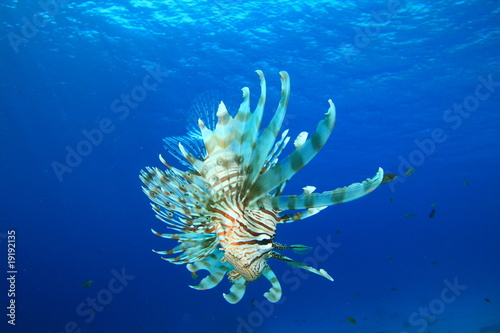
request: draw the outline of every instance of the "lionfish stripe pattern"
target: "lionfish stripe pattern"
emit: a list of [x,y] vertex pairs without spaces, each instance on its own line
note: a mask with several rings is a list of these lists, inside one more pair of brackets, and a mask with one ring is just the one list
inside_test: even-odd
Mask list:
[[[187,264],[188,270],[194,273],[201,270],[208,270],[208,275],[192,288],[200,290],[210,289],[218,285],[226,274],[233,284],[229,293],[222,296],[230,303],[236,303],[243,297],[247,284],[263,275],[271,282],[271,289],[263,295],[271,302],[277,302],[281,298],[282,290],[278,279],[267,263],[268,259],[274,258],[334,281],[325,270],[313,268],[285,256],[276,251],[291,249],[298,253],[307,251],[308,247],[301,245],[284,245],[274,242],[277,224],[301,220],[314,215],[328,206],[350,201],[368,194],[379,186],[383,178],[383,171],[381,167],[373,178],[331,191],[313,194],[315,187],[307,186],[301,195],[281,195],[289,179],[311,160],[324,145],[333,130],[335,122],[335,107],[330,99],[328,110],[312,135],[302,131],[294,142],[295,150],[279,162],[279,156],[290,140],[287,129],[278,138],[285,115],[290,93],[289,73],[281,72],[281,97],[277,110],[266,128],[260,131],[266,97],[266,82],[262,72],[257,70],[260,80],[261,94],[254,112],[250,112],[250,90],[243,87],[243,101],[234,117],[230,115],[224,103],[220,103],[216,112],[217,122],[213,124],[206,110],[201,112],[197,124],[185,137],[170,137],[165,139],[166,149],[186,167],[184,171],[168,164],[160,154],[160,159],[167,168],[164,172],[157,168],[146,167],[141,173],[140,177],[144,185],[143,190],[152,201],[152,207],[158,217],[173,233],[152,232],[161,237],[177,240],[178,245],[170,250],[153,252],[168,256],[162,258],[174,264]],[[283,213],[292,209],[298,212]]]

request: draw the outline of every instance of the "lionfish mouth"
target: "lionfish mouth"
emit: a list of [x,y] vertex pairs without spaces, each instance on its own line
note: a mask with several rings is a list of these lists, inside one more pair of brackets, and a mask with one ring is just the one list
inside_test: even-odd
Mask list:
[[200,290],[213,288],[222,280],[226,273],[233,284],[229,294],[222,294],[229,303],[237,303],[243,296],[248,283],[264,275],[273,287],[263,295],[271,302],[278,302],[282,293],[280,283],[267,263],[267,259],[274,258],[334,281],[325,270],[313,268],[280,254],[277,250],[303,250],[308,247],[301,245],[284,246],[273,242],[277,224],[298,221],[314,215],[329,206],[357,199],[371,192],[381,184],[384,171],[380,168],[373,178],[329,191],[314,194],[315,186],[304,186],[304,192],[298,195],[282,195],[288,181],[314,157],[325,144],[334,127],[336,112],[333,102],[328,100],[329,108],[309,139],[307,132],[300,133],[294,143],[295,149],[291,154],[279,160],[280,155],[289,142],[288,129],[279,135],[285,116],[290,94],[290,80],[287,72],[281,72],[281,98],[277,109],[267,127],[260,130],[266,97],[266,82],[262,72],[257,70],[260,80],[261,94],[254,112],[250,111],[250,90],[243,87],[243,101],[232,117],[222,101],[219,105],[216,113],[217,121],[207,110],[213,110],[213,106],[201,105],[192,110],[195,119],[186,136],[165,138],[166,150],[186,167],[185,171],[170,165],[159,155],[167,170],[147,167],[139,175],[144,184],[143,191],[150,197],[155,214],[173,233],[153,232],[160,237],[177,240],[177,246],[168,251],[153,251],[162,255],[175,255],[162,258],[175,264],[185,264],[196,279],[196,271],[205,270],[210,273],[192,288]]
[[241,276],[248,282],[254,281],[260,277],[266,265],[265,260],[261,257],[251,259],[253,260],[249,263],[245,262],[228,252],[224,252],[224,259],[230,264],[231,264],[235,271],[235,274]]

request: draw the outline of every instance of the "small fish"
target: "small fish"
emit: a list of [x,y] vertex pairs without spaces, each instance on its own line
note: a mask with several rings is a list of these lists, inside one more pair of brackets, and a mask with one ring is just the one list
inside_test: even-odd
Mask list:
[[390,202],[393,202],[394,200],[392,196],[389,197]]
[[431,204],[431,207],[436,207],[438,203],[439,202],[435,202]]
[[349,323],[354,324],[356,324],[356,320],[352,317],[348,317],[347,320],[348,318]]
[[469,181],[465,180],[463,181],[466,186],[469,186],[470,185]]
[[413,217],[417,215],[413,213],[408,213],[410,214],[405,214],[405,218]]
[[197,279],[198,276],[196,272],[191,272],[191,276],[193,279]]
[[382,184],[383,184],[393,181],[397,176],[396,174],[392,173],[384,173],[383,179],[381,183]]
[[390,262],[391,262],[394,260],[390,257],[389,257],[386,259]]
[[435,265],[439,263],[437,261],[433,261],[432,260],[431,264]]
[[345,255],[342,253],[340,253],[340,256],[343,257]]
[[361,294],[357,292],[353,294],[356,296],[359,296]]
[[397,291],[399,289],[395,288],[392,288],[389,290],[393,291]]
[[336,234],[341,234],[341,230],[339,228],[336,232]]
[[428,322],[431,323],[432,323],[436,321],[437,317],[434,317],[426,315],[425,317]]
[[484,298],[485,301],[489,303],[491,303],[491,300],[487,298]]
[[431,219],[435,216],[436,210],[434,209],[433,208],[429,215],[429,219],[430,217]]
[[405,172],[405,176],[408,177],[412,175],[415,170],[415,168],[411,168],[409,169]]
[[83,284],[82,283],[82,288],[87,288],[93,285],[94,281],[90,280],[88,281]]

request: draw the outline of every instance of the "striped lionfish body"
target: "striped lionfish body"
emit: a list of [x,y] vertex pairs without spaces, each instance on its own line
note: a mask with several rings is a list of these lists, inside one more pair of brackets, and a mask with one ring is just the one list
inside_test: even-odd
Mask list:
[[[306,132],[302,132],[294,142],[295,150],[279,162],[278,157],[289,141],[288,130],[278,136],[285,115],[290,93],[290,82],[287,72],[280,72],[282,89],[279,105],[268,126],[259,133],[266,97],[266,85],[263,73],[257,70],[260,79],[261,94],[255,112],[250,112],[249,89],[243,88],[243,100],[234,118],[229,114],[223,102],[218,106],[216,124],[211,126],[208,116],[198,120],[198,126],[184,137],[170,137],[165,139],[167,150],[188,168],[186,172],[168,164],[160,155],[160,160],[168,167],[165,171],[149,167],[142,171],[140,177],[145,186],[143,190],[153,202],[152,206],[157,215],[174,233],[160,233],[153,230],[157,236],[178,240],[178,245],[169,251],[153,251],[162,255],[175,255],[162,258],[175,264],[186,264],[189,271],[206,270],[210,273],[192,288],[201,290],[213,288],[220,282],[226,273],[233,284],[229,293],[223,295],[228,302],[236,303],[242,298],[247,284],[263,275],[269,280],[273,287],[263,295],[271,302],[277,302],[281,297],[281,288],[277,278],[266,261],[271,258],[282,260],[292,265],[333,280],[325,270],[313,268],[280,254],[279,250],[293,249],[298,252],[308,249],[302,245],[285,246],[274,242],[277,225],[310,217],[328,206],[353,200],[371,192],[380,185],[384,174],[381,168],[373,178],[331,191],[313,194],[314,188],[309,186],[299,195],[282,195],[284,186],[291,177],[312,159],[323,146],[330,135],[335,123],[335,106],[329,99],[329,109],[318,125],[315,133],[309,139]],[[291,210],[296,212],[292,214],[283,213]]]

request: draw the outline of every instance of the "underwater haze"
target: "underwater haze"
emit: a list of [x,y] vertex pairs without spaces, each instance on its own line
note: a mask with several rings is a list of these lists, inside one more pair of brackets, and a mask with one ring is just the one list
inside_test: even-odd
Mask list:
[[[0,283],[1,332],[77,333],[81,332],[236,333],[299,332],[370,333],[499,333],[500,325],[500,1],[488,0],[440,1],[383,0],[335,1],[130,0],[126,1],[4,0],[0,5],[0,148],[1,152]],[[271,303],[262,295],[271,287],[266,278],[248,284],[243,300],[233,306],[222,298],[232,285],[226,278],[213,289],[201,291],[192,289],[206,273],[193,274],[183,265],[172,265],[150,250],[171,250],[177,241],[157,237],[150,230],[168,231],[151,209],[149,198],[142,191],[138,172],[148,166],[164,169],[158,154],[177,167],[185,168],[164,150],[164,137],[186,135],[193,110],[207,108],[213,114],[222,98],[233,116],[241,102],[243,86],[251,90],[251,110],[255,108],[260,92],[257,70],[262,70],[267,79],[267,100],[262,126],[267,126],[280,101],[280,70],[290,73],[291,95],[282,130],[288,129],[292,140],[302,131],[313,133],[329,107],[328,100],[335,102],[337,118],[334,132],[316,157],[289,181],[284,194],[300,194],[304,186],[315,186],[320,193],[373,177],[379,167],[396,177],[361,199],[333,206],[306,220],[278,226],[275,241],[285,244],[302,244],[312,247],[308,254],[286,254],[330,274],[334,282],[270,258],[269,263],[281,283],[283,295],[279,303]],[[284,151],[285,156],[294,150],[291,143]]]

